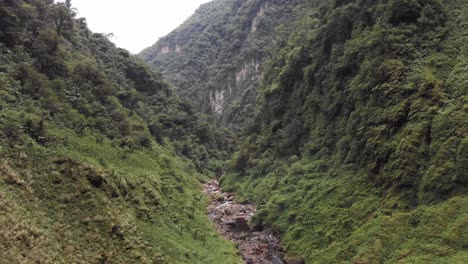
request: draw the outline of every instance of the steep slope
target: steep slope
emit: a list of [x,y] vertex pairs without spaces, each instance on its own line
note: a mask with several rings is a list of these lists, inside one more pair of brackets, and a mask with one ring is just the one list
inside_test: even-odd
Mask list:
[[262,64],[271,57],[272,51],[284,38],[294,19],[293,15],[300,15],[302,9],[298,5],[299,1],[269,0],[216,0],[201,6],[191,18],[178,28],[152,46],[143,51],[139,56],[167,78],[176,88],[179,93],[195,100],[203,111],[216,117],[220,125],[236,129],[244,128],[246,123],[251,121],[254,115],[256,94],[262,77]]
[[224,187],[241,193],[244,199],[252,200],[260,206],[253,224],[260,228],[271,227],[282,234],[289,256],[302,258],[308,263],[464,263],[468,257],[467,247],[468,235],[468,130],[468,86],[467,61],[468,5],[466,1],[410,0],[339,0],[333,1],[309,1],[308,12],[285,46],[278,50],[265,68],[265,77],[260,92],[254,125],[248,129],[240,150],[232,158],[229,172],[223,180]]
[[229,151],[229,137],[215,129],[208,118],[198,113],[191,103],[176,96],[160,75],[153,72],[126,51],[116,48],[103,34],[94,34],[88,30],[84,19],[75,19],[70,3],[54,4],[52,0],[0,0],[0,253],[1,263],[241,263],[234,246],[218,236],[205,214],[206,198],[202,195],[200,182],[210,174],[220,173],[220,160],[224,159]]

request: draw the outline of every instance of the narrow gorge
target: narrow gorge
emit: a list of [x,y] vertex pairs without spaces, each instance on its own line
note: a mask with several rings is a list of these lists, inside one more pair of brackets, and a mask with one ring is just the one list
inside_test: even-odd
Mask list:
[[[0,263],[156,264],[313,264],[351,263],[355,264],[428,263],[466,264],[468,255],[468,1],[464,0],[207,0],[184,23],[137,55],[112,43],[122,36],[91,31],[97,20],[82,18],[76,6],[91,3],[84,0],[0,0]],[[168,17],[163,23],[142,22],[141,17],[159,18],[155,13],[177,1],[143,1],[113,2],[98,12],[98,20],[116,30],[120,29],[113,16],[144,38],[169,23]]]

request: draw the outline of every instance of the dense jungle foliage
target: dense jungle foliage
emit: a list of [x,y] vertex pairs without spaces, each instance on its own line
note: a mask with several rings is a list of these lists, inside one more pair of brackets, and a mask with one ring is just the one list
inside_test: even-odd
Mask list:
[[260,0],[247,1],[243,0],[216,0],[203,5],[185,23],[152,46],[141,52],[138,56],[149,63],[152,67],[163,74],[175,87],[178,93],[189,97],[194,100],[202,111],[215,116],[219,125],[233,129],[237,131],[245,127],[246,123],[252,122],[255,111],[255,102],[262,75],[262,66],[265,60],[271,57],[274,50],[283,39],[275,36],[275,31],[279,34],[286,36],[289,29],[294,26],[294,16],[302,13],[303,7],[296,1],[274,0],[270,1]]
[[264,80],[260,88],[255,123],[245,131],[246,138],[231,160],[229,172],[223,180],[224,187],[241,194],[242,198],[256,202],[259,207],[253,223],[258,228],[272,227],[282,235],[289,255],[304,259],[306,263],[465,263],[468,258],[468,129],[468,2],[461,0],[351,0],[319,1],[309,0],[307,16],[299,17],[299,25],[264,68]]
[[[139,55],[149,66],[113,44],[106,35],[90,32],[84,18],[77,18],[70,1],[55,4],[53,0],[0,0],[0,262],[23,263],[242,263],[235,246],[219,237],[206,215],[207,198],[200,193],[200,181],[219,175],[225,190],[237,192],[239,200],[256,202],[258,210],[251,223],[255,229],[272,228],[281,238],[292,263],[467,263],[468,249],[468,1],[459,0],[215,0],[204,5],[179,28]],[[237,141],[235,136],[240,130],[244,136]]]
[[53,0],[0,0],[0,254],[2,263],[221,263],[241,263],[234,246],[221,238],[213,229],[205,214],[206,198],[201,195],[199,181],[222,172],[221,160],[227,158],[230,151],[230,135],[215,129],[208,117],[198,113],[190,101],[178,97],[160,75],[155,73],[125,50],[117,48],[102,34],[93,34],[87,27],[85,19],[77,19],[70,2],[54,4]]

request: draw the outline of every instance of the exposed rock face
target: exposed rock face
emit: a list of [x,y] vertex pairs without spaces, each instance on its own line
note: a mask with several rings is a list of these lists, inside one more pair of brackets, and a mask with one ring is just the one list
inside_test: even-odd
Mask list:
[[269,2],[265,2],[260,8],[257,13],[252,23],[251,29],[251,33],[252,33],[256,32],[260,22],[260,18],[265,14],[265,10],[268,8]]
[[259,79],[261,74],[260,69],[260,63],[252,59],[252,61],[248,63],[246,61],[243,65],[236,73],[236,83],[237,87],[241,86],[243,81],[255,81]]
[[294,20],[292,9],[300,2],[295,0],[285,3],[279,0],[236,0],[232,1],[222,0],[216,0],[200,7],[195,14],[181,26],[149,48],[138,55],[163,74],[178,89],[179,93],[195,100],[203,111],[215,115],[220,125],[241,129],[252,119],[255,111],[255,103],[258,88],[263,77],[262,66],[265,61],[269,59],[273,51],[279,44],[277,40],[284,36],[272,33],[277,31],[278,26],[286,27],[293,26],[289,22]]
[[224,90],[215,90],[210,92],[210,103],[212,112],[221,115],[223,111],[225,103],[225,101],[226,95],[225,97],[226,91]]
[[169,46],[163,46],[160,51],[161,54],[166,54],[170,52],[171,52],[171,50]]

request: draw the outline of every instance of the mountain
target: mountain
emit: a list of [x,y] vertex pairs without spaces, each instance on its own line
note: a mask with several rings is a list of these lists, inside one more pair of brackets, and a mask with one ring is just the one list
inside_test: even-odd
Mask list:
[[259,207],[252,224],[258,229],[272,228],[281,235],[290,260],[319,263],[463,263],[467,260],[468,152],[467,60],[468,4],[461,0],[382,0],[226,1],[218,0],[204,5],[180,27],[139,55],[154,68],[163,73],[179,92],[196,100],[202,110],[218,118],[218,125],[243,132],[239,147],[228,164],[228,171],[221,181],[224,187],[239,194],[241,199],[255,202]]
[[0,253],[2,263],[221,263],[241,263],[234,245],[222,239],[214,230],[205,213],[207,198],[201,194],[200,182],[221,172],[221,161],[229,157],[230,135],[216,129],[208,117],[198,112],[190,101],[177,96],[160,74],[153,72],[139,60],[110,42],[105,35],[93,33],[87,28],[85,19],[77,19],[69,1],[56,4],[51,0],[1,0],[0,5]]
[[175,87],[178,93],[194,100],[202,111],[215,116],[219,125],[231,128],[238,131],[253,120],[257,90],[262,78],[262,64],[271,57],[275,47],[281,44],[289,28],[293,26],[294,15],[301,14],[301,6],[297,0],[292,1],[276,0],[272,1],[258,0],[247,1],[243,0],[217,0],[203,5],[184,23],[178,28],[152,46],[141,52],[138,56],[147,62],[156,70],[162,73]]
[[[463,0],[215,0],[202,6],[180,27],[136,57],[117,47],[105,35],[90,32],[84,19],[77,19],[70,1],[56,4],[51,0],[0,0],[0,258],[6,263],[243,263],[235,244],[222,239],[206,215],[208,198],[201,193],[201,183],[215,176],[220,177],[224,191],[237,193],[236,207],[244,203],[255,203],[257,210],[249,225],[256,230],[270,230],[281,238],[287,263],[465,263],[468,258],[468,64],[468,3]],[[273,250],[277,259],[282,256],[282,249],[259,243],[257,248]],[[241,218],[242,230],[249,232],[245,217]],[[221,193],[215,181],[210,181],[217,194]]]
[[260,86],[254,125],[247,129],[239,151],[231,159],[229,172],[223,180],[223,186],[258,204],[258,211],[253,224],[259,228],[271,227],[281,233],[289,255],[303,259],[307,263],[463,263],[467,260],[468,202],[468,92],[467,58],[468,6],[467,1],[407,0],[349,0],[345,1],[310,1],[307,12],[285,46],[277,50],[264,68],[264,80]]

